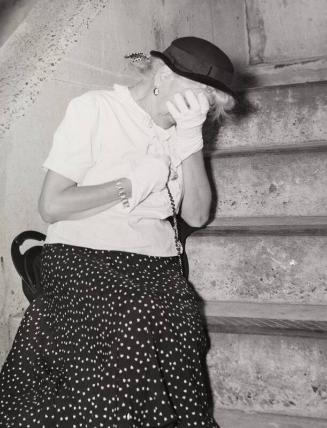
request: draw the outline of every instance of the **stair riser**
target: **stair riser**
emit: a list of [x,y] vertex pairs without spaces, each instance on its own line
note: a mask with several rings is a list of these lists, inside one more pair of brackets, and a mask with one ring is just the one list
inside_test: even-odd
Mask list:
[[[327,152],[318,153],[277,154],[219,158],[214,158],[207,162],[213,185],[217,192],[218,204],[213,203],[213,209],[218,216],[254,216],[277,215],[327,215]],[[218,224],[218,219],[212,221],[212,224]]]
[[216,334],[210,333],[211,348],[207,356],[207,360],[212,389],[217,406],[221,407],[252,411],[273,412],[279,412],[285,414],[327,418],[327,340],[321,340],[293,338],[287,337],[222,334]]
[[313,83],[309,84],[252,90],[247,94],[246,98],[258,111],[244,117],[238,121],[229,121],[225,126],[221,127],[216,143],[211,145],[223,148],[239,146],[263,146],[277,144],[301,143],[306,140],[327,139],[327,129],[325,125],[327,121],[327,83]]
[[200,236],[192,235],[187,239],[186,246],[190,272],[189,279],[194,285],[198,293],[206,300],[241,300],[263,302],[313,303],[320,304],[327,303],[327,236],[226,236]]

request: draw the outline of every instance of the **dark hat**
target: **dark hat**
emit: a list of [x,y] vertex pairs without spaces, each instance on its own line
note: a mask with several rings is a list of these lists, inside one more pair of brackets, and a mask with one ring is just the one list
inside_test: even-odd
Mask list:
[[228,93],[235,97],[235,94],[231,87],[233,78],[234,70],[233,64],[226,54],[220,49],[209,41],[195,37],[183,37],[174,40],[170,46],[162,52],[151,50],[150,55],[161,58],[169,68],[170,68],[176,73],[187,78],[200,82],[219,89]]

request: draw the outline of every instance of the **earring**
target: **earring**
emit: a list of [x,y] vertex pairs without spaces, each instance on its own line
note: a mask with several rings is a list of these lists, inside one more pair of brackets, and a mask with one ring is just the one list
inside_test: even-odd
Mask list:
[[157,87],[156,86],[153,90],[154,95],[157,96],[159,93],[159,88]]

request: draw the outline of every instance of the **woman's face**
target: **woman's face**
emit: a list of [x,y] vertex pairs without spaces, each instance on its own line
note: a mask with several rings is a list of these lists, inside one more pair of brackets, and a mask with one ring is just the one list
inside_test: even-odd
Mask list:
[[178,75],[174,73],[174,77],[169,88],[168,95],[169,99],[173,102],[175,93],[179,93],[183,95],[186,90],[191,90],[195,95],[199,95],[201,92],[205,94],[210,101],[210,92],[214,89],[207,85]]

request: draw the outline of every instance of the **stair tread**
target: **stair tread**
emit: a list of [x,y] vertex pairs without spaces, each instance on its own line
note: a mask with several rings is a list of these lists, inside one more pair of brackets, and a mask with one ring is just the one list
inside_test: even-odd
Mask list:
[[230,301],[205,301],[205,311],[206,317],[212,320],[223,317],[261,319],[296,321],[325,322],[327,323],[327,305],[300,304],[278,303],[274,303]]
[[266,334],[326,338],[327,334],[327,305],[298,304],[266,303],[231,301],[205,301],[204,312],[209,331],[213,332],[245,334]]
[[327,58],[323,56],[307,59],[308,58],[303,59],[284,61],[279,63],[261,64],[250,65],[243,68],[241,75],[236,74],[235,83],[236,89],[242,90],[246,89],[249,90],[280,86],[284,86],[296,84],[305,84],[309,82],[319,82],[327,80]]
[[325,428],[327,425],[327,420],[323,419],[307,417],[293,416],[265,413],[250,413],[238,410],[220,409],[219,407],[215,412],[215,417],[221,428],[234,428],[238,427],[243,428],[253,428],[254,426],[257,428]]
[[327,151],[327,140],[310,140],[310,141],[290,143],[284,144],[276,144],[247,146],[241,145],[242,146],[222,147],[218,147],[218,148],[207,146],[204,151],[204,156],[212,158],[218,157],[229,156],[235,156],[250,155],[270,153],[286,153],[306,151]]
[[236,231],[253,232],[269,232],[281,233],[285,232],[302,233],[312,231],[323,232],[327,232],[327,216],[258,216],[244,217],[240,216],[230,217],[218,217],[215,218],[213,225],[208,225],[204,228],[196,230],[192,236],[214,235],[220,232]]

